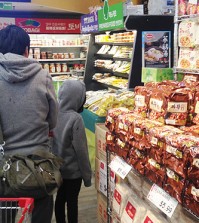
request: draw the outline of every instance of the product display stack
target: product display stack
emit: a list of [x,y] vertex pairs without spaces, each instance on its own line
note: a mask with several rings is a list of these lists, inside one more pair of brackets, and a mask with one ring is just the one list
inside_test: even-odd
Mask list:
[[[145,86],[135,86],[133,98],[134,104],[128,108],[125,106],[108,108],[105,123],[103,126],[103,150],[106,157],[107,178],[106,185],[107,190],[106,194],[107,198],[107,220],[101,222],[121,223],[155,223],[178,222],[182,223],[193,222],[199,222],[199,107],[198,32],[199,28],[198,11],[198,1],[180,0],[175,2],[176,13],[175,17],[174,48],[174,68],[167,68],[173,70],[174,76],[163,79],[171,79],[161,81],[162,76],[159,71],[159,79],[155,78],[157,82],[152,82],[149,78],[149,73],[145,73],[142,77]],[[101,131],[97,125],[96,132],[96,151],[98,154],[100,145],[99,135]],[[98,177],[100,182],[102,178],[100,167]],[[149,61],[148,56],[145,60]]]
[[[106,144],[108,152],[107,156],[113,156],[121,159],[132,168],[120,183],[116,183],[114,191],[109,197],[108,203],[110,207],[113,222],[151,222],[176,222],[178,218],[178,222],[197,222],[199,214],[198,191],[199,169],[198,165],[199,149],[199,123],[197,118],[198,114],[198,106],[199,102],[198,93],[199,82],[190,82],[165,81],[158,83],[149,83],[142,87],[135,88],[135,107],[132,111],[125,108],[121,108],[109,109],[105,124],[109,131],[106,134]],[[127,170],[117,167],[116,174],[122,175]],[[107,162],[108,166],[114,169],[114,157]],[[163,194],[171,203],[161,200],[159,194]]]

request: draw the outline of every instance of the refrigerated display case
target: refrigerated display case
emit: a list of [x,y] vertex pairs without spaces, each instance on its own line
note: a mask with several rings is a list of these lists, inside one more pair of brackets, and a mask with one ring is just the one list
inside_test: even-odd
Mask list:
[[85,70],[85,75],[84,79],[86,86],[87,90],[95,90],[112,88],[117,89],[125,89],[129,88],[129,83],[132,67],[133,67],[134,49],[136,42],[136,30],[128,32],[119,30],[121,31],[114,31],[102,33],[92,34],[90,36],[87,59]]

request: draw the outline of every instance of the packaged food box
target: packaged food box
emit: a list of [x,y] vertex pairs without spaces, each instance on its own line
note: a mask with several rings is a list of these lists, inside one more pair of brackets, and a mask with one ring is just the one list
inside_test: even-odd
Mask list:
[[143,67],[142,70],[142,75],[141,80],[144,84],[145,83],[153,81],[156,82],[160,82],[166,80],[174,80],[174,76],[173,71],[171,68],[152,68],[146,67],[148,68]]

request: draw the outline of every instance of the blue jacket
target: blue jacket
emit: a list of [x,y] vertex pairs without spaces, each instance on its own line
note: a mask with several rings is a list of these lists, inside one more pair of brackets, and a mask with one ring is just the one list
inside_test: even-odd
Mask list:
[[84,102],[86,89],[84,83],[78,80],[65,80],[58,93],[59,108],[56,128],[54,130],[54,140],[53,149],[54,153],[60,156],[64,159],[65,163],[61,170],[63,178],[67,179],[71,179],[82,178],[86,187],[91,186],[91,182],[92,172],[88,152],[87,142],[84,124],[81,116],[78,112],[82,106]]

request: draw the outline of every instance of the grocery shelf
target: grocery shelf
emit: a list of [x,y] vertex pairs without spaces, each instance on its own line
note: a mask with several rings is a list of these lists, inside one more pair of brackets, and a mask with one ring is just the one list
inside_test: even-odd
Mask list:
[[52,73],[48,73],[51,75],[69,75],[73,73],[71,72],[56,72]]
[[72,45],[58,46],[49,46],[51,45],[47,46],[37,45],[39,46],[30,46],[30,48],[87,48],[87,45]]
[[198,19],[199,18],[199,14],[191,14],[193,15],[187,15],[177,16],[176,15],[175,22],[179,22],[183,21],[187,19],[187,20],[194,19]]
[[199,69],[186,69],[178,68],[174,68],[174,73],[188,73],[195,74],[199,74]]
[[123,61],[127,61],[131,62],[131,58],[119,57],[114,57],[114,55],[110,54],[94,54],[95,57],[98,57],[98,59],[110,59]]
[[69,59],[37,59],[37,61],[42,62],[51,62],[66,61],[84,61],[87,59],[85,58],[71,58]]
[[107,88],[110,88],[118,90],[121,89],[127,89],[124,87],[120,87],[108,84],[99,82],[98,80],[93,80],[93,81],[98,83],[103,86]]
[[128,73],[124,73],[111,70],[113,69],[109,69],[102,67],[95,67],[95,69],[99,72],[106,73],[110,73],[114,75],[119,77],[128,78],[129,76],[129,74]]
[[110,45],[125,46],[133,46],[134,42],[97,42],[94,44],[103,45]]
[[113,57],[113,60],[116,60],[127,61],[131,62],[131,58],[117,57]]
[[102,59],[100,58],[104,59],[106,58],[107,59],[113,59],[113,55],[111,54],[100,54],[97,53],[93,55],[99,58],[97,59]]
[[130,74],[126,73],[114,72],[114,76],[121,77],[128,79],[129,75]]

